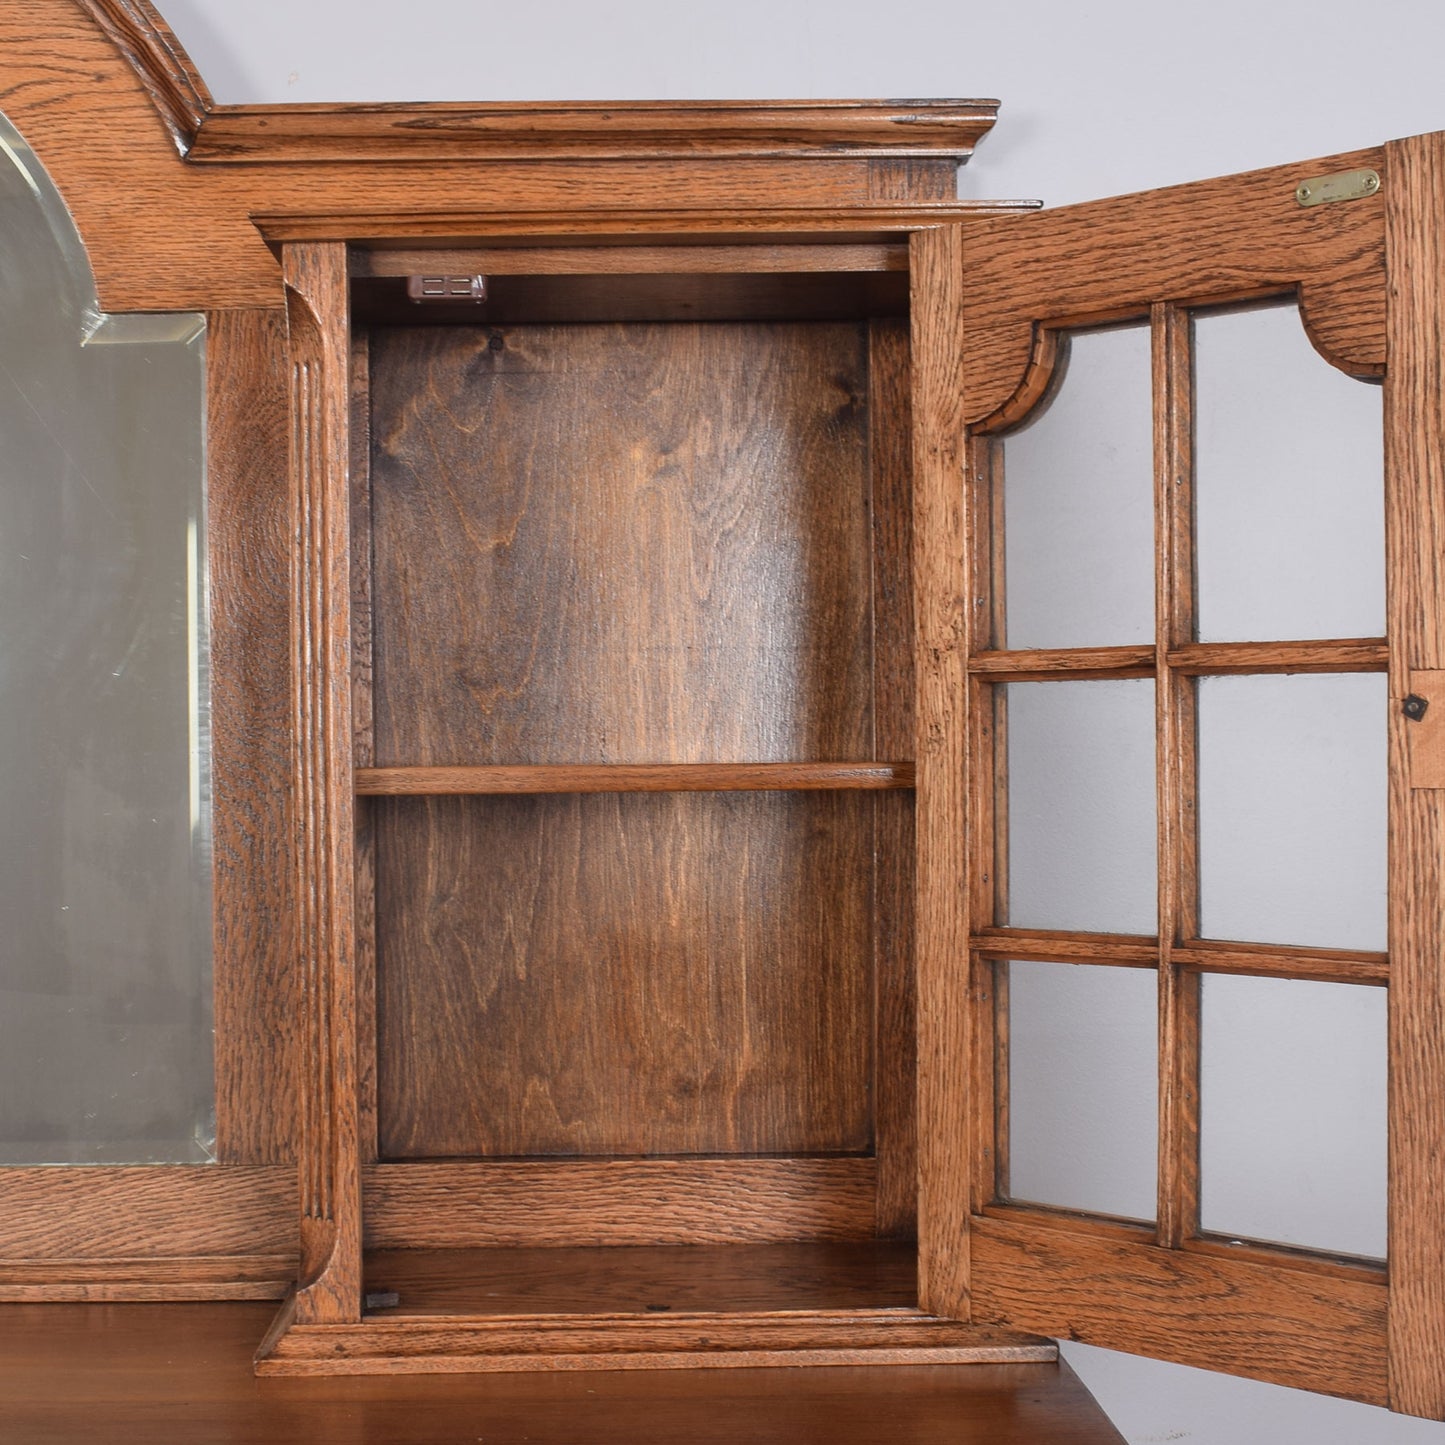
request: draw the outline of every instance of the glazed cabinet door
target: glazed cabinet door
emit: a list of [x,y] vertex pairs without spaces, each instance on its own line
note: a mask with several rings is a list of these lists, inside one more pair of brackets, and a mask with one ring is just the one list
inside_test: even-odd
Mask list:
[[1445,1210],[1445,1011],[1439,964],[1445,908],[1445,637],[1445,407],[1440,336],[1445,330],[1445,137],[1435,135],[1302,164],[1058,210],[920,231],[913,244],[919,747],[920,1302],[935,1313],[1022,1328],[1437,1416],[1445,1415]]

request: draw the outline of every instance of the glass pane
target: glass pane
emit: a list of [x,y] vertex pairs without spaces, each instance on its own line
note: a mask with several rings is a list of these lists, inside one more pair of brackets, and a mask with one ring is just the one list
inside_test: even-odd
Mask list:
[[1196,496],[1198,551],[1199,635],[1202,641],[1380,636],[1384,634],[1384,528],[1381,388],[1346,376],[1314,352],[1294,305],[1199,317],[1196,321]]
[[97,313],[87,259],[59,197],[18,135],[0,121],[0,598],[0,919],[0,1164],[208,1160],[213,1133],[203,476],[203,355],[199,317],[106,318]]
[[1009,965],[1009,1196],[1014,1199],[1147,1220],[1156,1213],[1157,1109],[1157,976],[1155,971],[1015,961]]
[[1202,678],[1199,691],[1200,861],[1202,932],[1212,938],[1344,948],[1384,949],[1386,936],[1387,685],[1384,674]]
[[1014,648],[1116,645],[1151,641],[1153,634],[1153,487],[1150,331],[1145,325],[1073,334],[1053,398],[1005,442],[1005,546],[1007,645]]
[[1157,926],[1157,877],[1154,688],[1152,680],[1017,683],[1005,687],[1007,713],[1009,902],[1007,922],[1019,927],[1153,934]]
[[1201,1220],[1207,1232],[1381,1258],[1386,1253],[1386,991],[1381,988],[1210,974],[1203,985],[1201,1083]]

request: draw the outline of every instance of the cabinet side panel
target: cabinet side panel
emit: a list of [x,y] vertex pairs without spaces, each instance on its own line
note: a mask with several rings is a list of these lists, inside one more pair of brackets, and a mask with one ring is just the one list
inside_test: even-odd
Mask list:
[[858,324],[688,323],[375,329],[372,336],[376,764],[388,765],[859,760],[872,748],[866,336]]
[[377,799],[379,1120],[382,1157],[863,1152],[871,1146],[872,858],[867,795],[739,793]]
[[278,1164],[294,1159],[297,986],[294,970],[292,853],[286,802],[290,770],[288,585],[291,541],[288,531],[286,345],[285,313],[278,309],[214,312],[208,317],[208,505],[211,599],[212,772],[214,791],[215,1058],[218,1156],[223,1163]]

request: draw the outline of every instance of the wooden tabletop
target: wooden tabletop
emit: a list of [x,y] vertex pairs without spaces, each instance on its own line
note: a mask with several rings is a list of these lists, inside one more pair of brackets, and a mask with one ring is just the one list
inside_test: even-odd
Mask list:
[[17,1441],[88,1445],[99,1439],[167,1445],[476,1445],[794,1445],[902,1441],[920,1445],[1120,1445],[1123,1440],[1067,1366],[1060,1364],[601,1372],[256,1380],[250,1356],[275,1310],[269,1304],[0,1305],[0,1435]]

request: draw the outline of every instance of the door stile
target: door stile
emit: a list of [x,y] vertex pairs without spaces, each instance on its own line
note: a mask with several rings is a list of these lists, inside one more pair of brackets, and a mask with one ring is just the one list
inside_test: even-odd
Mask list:
[[[965,458],[964,505],[971,551],[970,615],[972,619],[967,688],[968,755],[972,761],[968,799],[968,878],[971,935],[1007,919],[1008,882],[1007,691],[976,676],[971,661],[979,652],[1001,647],[1005,638],[1004,449],[995,439],[968,437]],[[974,1006],[973,1139],[975,1164],[970,1213],[977,1215],[1004,1189],[1008,1176],[1009,962],[984,956],[971,943],[969,963]]]
[[1160,1245],[1175,1250],[1199,1231],[1199,1139],[1200,975],[1180,969],[1172,957],[1175,945],[1198,936],[1198,896],[1196,679],[1176,673],[1168,661],[1171,651],[1195,641],[1195,594],[1191,321],[1186,310],[1157,302],[1151,313],[1154,434],[1156,639],[1155,690],[1157,752],[1156,773],[1159,860],[1158,929],[1159,1124],[1157,1230]]
[[339,243],[298,243],[284,248],[292,415],[290,463],[293,525],[292,702],[295,753],[293,795],[296,810],[303,1063],[301,1073],[299,1161],[301,1218],[301,1272],[293,1309],[297,1323],[340,1323],[360,1320],[361,1265],[355,1009],[355,893],[348,412],[349,333],[346,247]]
[[918,1109],[919,1303],[932,1314],[970,1320],[968,1224],[976,1159],[971,1094],[975,999],[969,970],[968,806],[969,788],[967,664],[973,610],[969,521],[965,514],[964,402],[961,361],[964,301],[961,227],[945,227],[915,233],[910,247],[914,420],[913,576],[916,624],[916,753]]
[[1411,776],[1411,750],[1428,720],[1410,720],[1401,708],[1412,693],[1445,714],[1445,330],[1445,136],[1437,133],[1393,143],[1387,148],[1388,368],[1384,385],[1390,729],[1389,1081],[1390,1171],[1388,1354],[1390,1404],[1396,1411],[1445,1418],[1445,975],[1440,948],[1445,935],[1445,792],[1438,777]]

